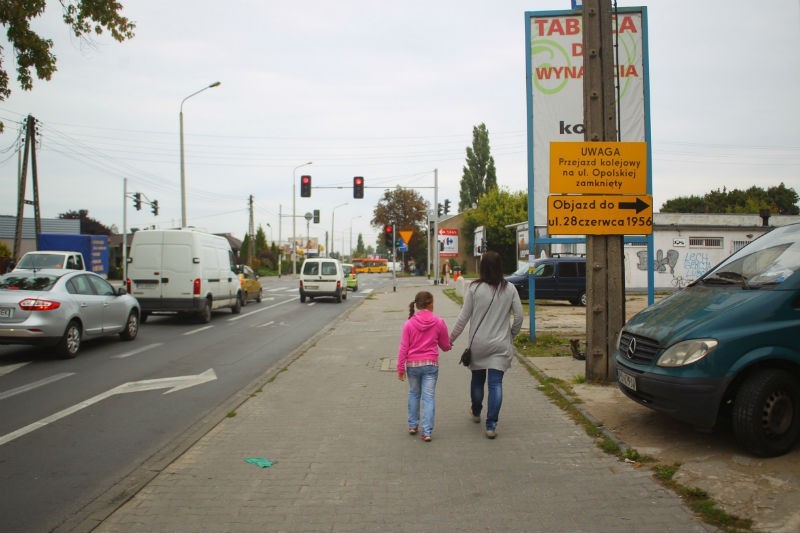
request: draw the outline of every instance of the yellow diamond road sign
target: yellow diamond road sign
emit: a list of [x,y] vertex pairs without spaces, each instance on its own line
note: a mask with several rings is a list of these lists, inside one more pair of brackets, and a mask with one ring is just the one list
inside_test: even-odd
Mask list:
[[652,195],[549,195],[548,200],[548,232],[552,235],[637,235],[652,234]]

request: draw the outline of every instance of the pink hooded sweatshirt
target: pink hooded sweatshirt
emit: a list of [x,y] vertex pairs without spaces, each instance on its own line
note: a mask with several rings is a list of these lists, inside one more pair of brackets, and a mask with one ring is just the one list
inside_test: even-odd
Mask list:
[[417,311],[403,326],[397,361],[397,373],[405,373],[405,366],[407,361],[438,361],[439,347],[444,351],[449,351],[452,347],[445,321],[427,309]]

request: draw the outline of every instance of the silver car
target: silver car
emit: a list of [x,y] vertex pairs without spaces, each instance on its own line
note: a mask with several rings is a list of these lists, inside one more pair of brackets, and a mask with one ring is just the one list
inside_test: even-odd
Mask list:
[[133,340],[137,335],[139,327],[140,307],[135,297],[128,295],[124,288],[116,289],[100,276],[91,272],[60,269],[46,269],[35,271],[17,271],[0,276],[0,344],[23,344],[52,346],[63,358],[72,358],[76,356],[83,340],[104,335],[118,334],[122,340]]

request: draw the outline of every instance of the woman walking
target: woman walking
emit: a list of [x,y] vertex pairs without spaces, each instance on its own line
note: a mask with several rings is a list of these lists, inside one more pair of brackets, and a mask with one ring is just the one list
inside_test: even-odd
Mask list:
[[[472,373],[470,386],[471,408],[470,413],[474,422],[479,423],[484,400],[484,387],[488,380],[488,398],[485,427],[487,437],[494,440],[503,396],[502,384],[505,371],[509,368],[514,352],[512,340],[519,332],[523,323],[522,306],[516,288],[504,280],[502,258],[497,252],[488,251],[481,258],[479,279],[471,282],[465,295],[463,306],[450,335],[451,343],[455,341],[469,322],[469,331],[472,359],[469,367]],[[509,313],[513,314],[513,322],[509,322]]]
[[[439,349],[449,351],[451,346],[445,321],[433,313],[433,295],[426,291],[419,291],[409,306],[409,318],[403,327],[400,345],[398,351],[397,369],[398,379],[404,381],[407,377],[409,385],[408,400],[408,433],[414,435],[421,429],[421,437],[423,441],[430,442],[434,426],[435,408],[435,390],[438,377],[438,368]],[[422,400],[422,417],[420,429],[420,400]]]

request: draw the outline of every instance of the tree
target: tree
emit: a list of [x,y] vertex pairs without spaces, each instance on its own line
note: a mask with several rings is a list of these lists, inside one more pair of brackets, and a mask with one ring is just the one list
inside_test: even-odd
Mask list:
[[[6,35],[16,59],[17,80],[23,90],[30,91],[33,86],[33,69],[37,78],[41,80],[50,80],[56,69],[56,57],[52,50],[54,41],[42,37],[30,28],[30,21],[41,16],[46,10],[47,0],[1,0],[0,5],[0,22],[6,29]],[[135,24],[120,14],[122,5],[115,0],[58,0],[62,7],[62,19],[71,29],[75,37],[86,40],[93,34],[100,35],[106,30],[116,41],[121,42],[134,36]],[[0,46],[0,102],[10,97],[9,78],[2,56],[5,50]],[[0,133],[3,129],[3,125],[0,121]]]
[[365,257],[365,253],[366,251],[363,238],[363,234],[359,233],[357,239],[357,245],[353,257]]
[[713,190],[702,197],[698,196],[680,197],[666,201],[661,208],[662,213],[724,213],[757,214],[767,209],[770,213],[784,215],[795,215],[800,214],[800,209],[797,205],[799,196],[797,192],[781,183],[779,186],[766,189],[754,186],[744,191],[735,189],[729,191],[725,188]]
[[494,160],[490,153],[489,134],[485,124],[481,123],[480,125],[473,127],[473,138],[472,147],[466,147],[467,156],[460,184],[460,192],[459,211],[463,211],[475,204],[484,193],[497,188],[497,180]]
[[511,272],[516,269],[517,264],[516,255],[516,231],[505,226],[518,223],[522,220],[527,220],[527,194],[521,191],[513,193],[506,190],[494,188],[480,197],[477,208],[469,211],[465,216],[463,229],[465,237],[471,240],[476,227],[484,226],[486,230],[487,249],[497,251],[503,259],[504,266],[507,272]]
[[378,250],[385,249],[382,229],[385,225],[394,223],[397,231],[413,231],[411,242],[407,243],[409,248],[408,256],[413,258],[418,263],[426,264],[425,258],[427,251],[426,228],[429,205],[427,201],[423,199],[421,195],[414,190],[398,187],[393,190],[385,191],[383,198],[379,201],[375,209],[371,223],[374,227],[381,228],[376,244]]
[[83,209],[78,211],[70,211],[57,215],[61,219],[80,219],[80,234],[97,235],[112,235],[112,230],[95,219],[88,216],[88,210]]

